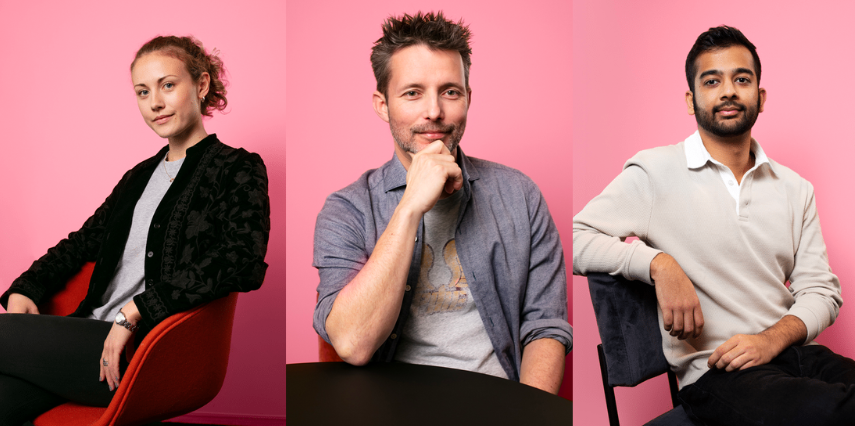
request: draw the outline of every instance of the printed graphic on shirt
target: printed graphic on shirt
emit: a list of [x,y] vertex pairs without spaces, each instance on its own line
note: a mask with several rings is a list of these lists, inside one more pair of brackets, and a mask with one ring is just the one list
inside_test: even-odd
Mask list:
[[425,244],[422,258],[421,271],[416,291],[414,296],[412,314],[423,317],[428,315],[460,311],[464,308],[470,296],[467,281],[457,254],[455,240],[451,239],[445,245],[442,251],[442,256],[439,260],[434,256],[435,250],[430,244]]

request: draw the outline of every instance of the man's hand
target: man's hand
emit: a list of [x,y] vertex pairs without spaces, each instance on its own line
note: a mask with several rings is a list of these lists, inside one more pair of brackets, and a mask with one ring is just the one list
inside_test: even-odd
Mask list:
[[665,253],[659,253],[650,264],[650,275],[654,283],[658,303],[663,315],[664,329],[681,340],[691,337],[697,338],[701,334],[704,324],[704,320],[699,301],[693,285],[682,269],[673,257]]
[[407,187],[401,201],[401,205],[409,206],[418,214],[423,215],[432,208],[444,192],[450,194],[462,188],[463,182],[462,171],[456,163],[455,158],[441,140],[436,140],[413,156],[406,178]]
[[748,335],[740,334],[733,336],[715,350],[708,360],[708,367],[713,368],[724,369],[728,372],[739,370],[768,363],[788,347],[794,344],[802,343],[806,338],[807,330],[803,322],[795,316],[786,315],[772,327],[756,335]]
[[7,313],[39,314],[36,304],[28,297],[18,293],[12,293],[8,299],[7,308]]

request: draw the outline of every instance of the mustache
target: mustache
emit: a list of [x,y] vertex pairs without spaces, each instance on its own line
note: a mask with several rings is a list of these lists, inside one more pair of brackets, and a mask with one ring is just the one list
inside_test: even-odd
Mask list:
[[745,110],[745,106],[736,102],[732,101],[728,101],[716,106],[713,110],[714,113],[726,108],[735,108],[738,110]]
[[453,133],[456,128],[456,126],[452,124],[443,125],[433,124],[426,124],[424,125],[420,125],[414,126],[410,129],[412,133]]

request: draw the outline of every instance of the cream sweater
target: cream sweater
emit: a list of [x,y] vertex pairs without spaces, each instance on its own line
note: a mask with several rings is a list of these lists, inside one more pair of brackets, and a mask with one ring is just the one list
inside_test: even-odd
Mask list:
[[[817,214],[812,185],[793,171],[771,160],[744,177],[739,197],[740,211],[712,163],[696,168],[687,167],[684,143],[641,151],[625,164],[623,172],[574,217],[573,246],[573,272],[577,275],[604,272],[652,284],[649,273],[650,261],[660,252],[666,252],[675,258],[695,286],[706,322],[700,338],[681,341],[664,332],[661,311],[659,317],[664,354],[679,378],[681,387],[693,383],[708,370],[706,363],[715,348],[736,334],[756,334],[773,325],[785,315],[795,315],[807,326],[806,344],[812,342],[821,331],[833,323],[842,304],[840,283],[830,268]],[[640,239],[627,245],[624,239],[635,235]]]

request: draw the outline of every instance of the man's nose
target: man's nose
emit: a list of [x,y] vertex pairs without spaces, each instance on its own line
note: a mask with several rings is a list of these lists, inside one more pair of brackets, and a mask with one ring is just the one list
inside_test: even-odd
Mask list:
[[432,121],[436,121],[443,118],[443,113],[441,100],[439,96],[435,95],[431,96],[428,96],[426,100],[427,104],[425,106],[425,118]]
[[736,97],[737,95],[734,82],[729,80],[724,80],[721,86],[721,99],[730,99]]

